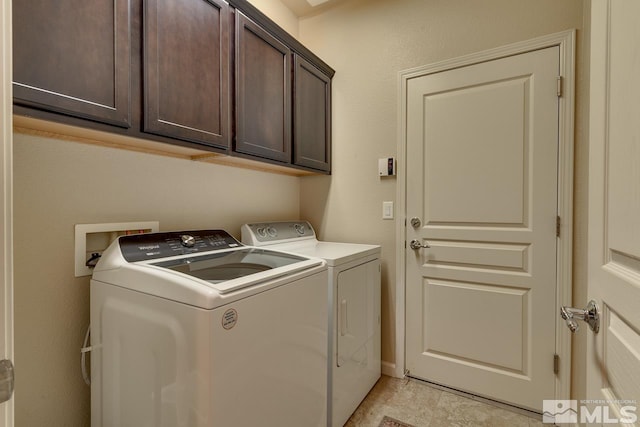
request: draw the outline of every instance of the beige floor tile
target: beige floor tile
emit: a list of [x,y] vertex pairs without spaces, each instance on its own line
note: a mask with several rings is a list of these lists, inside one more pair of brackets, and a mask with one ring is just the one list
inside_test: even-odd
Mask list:
[[377,427],[385,415],[418,427],[544,427],[540,420],[489,404],[438,389],[416,380],[400,379],[383,376],[378,382],[347,422],[346,427]]
[[442,426],[515,427],[529,427],[529,417],[522,415],[478,401],[443,391],[430,425],[435,427]]
[[542,418],[542,416],[540,416],[540,419],[536,419],[530,418],[529,421],[529,427],[548,427],[551,425],[549,424],[543,424],[541,420]]
[[427,426],[442,392],[433,388],[425,386],[415,381],[403,379],[399,379],[383,376],[374,387],[346,424],[349,427],[377,427],[385,415],[413,425],[417,427]]

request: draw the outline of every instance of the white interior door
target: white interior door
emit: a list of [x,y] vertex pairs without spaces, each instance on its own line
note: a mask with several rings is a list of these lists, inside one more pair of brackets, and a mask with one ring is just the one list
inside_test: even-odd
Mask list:
[[[407,218],[419,218],[420,225],[406,221],[406,367],[412,376],[531,409],[540,411],[543,399],[553,399],[555,388],[553,361],[555,349],[557,239],[556,234],[558,174],[558,104],[559,48],[556,46],[418,77],[407,82]],[[409,242],[414,240],[431,248],[410,249]]]
[[589,205],[589,263],[588,296],[597,302],[601,310],[602,318],[599,332],[595,334],[583,323],[578,339],[587,338],[587,400],[603,401],[585,410],[579,405],[580,416],[585,421],[599,424],[614,420],[639,426],[637,405],[640,401],[640,102],[640,28],[638,24],[640,4],[637,0],[592,1],[590,136]]
[[[13,360],[13,321],[12,298],[12,227],[11,223],[12,207],[12,94],[11,86],[12,82],[11,15],[11,0],[3,0],[0,4],[0,164],[0,185],[2,209],[0,211],[0,226],[1,230],[0,245],[0,257],[2,261],[2,266],[0,270],[0,359]],[[0,403],[0,427],[13,427],[13,398],[7,402]],[[0,394],[4,394],[1,389]]]

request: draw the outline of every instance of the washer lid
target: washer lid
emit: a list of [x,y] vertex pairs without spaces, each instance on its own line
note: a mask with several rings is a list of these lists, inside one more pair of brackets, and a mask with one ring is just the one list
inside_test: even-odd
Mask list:
[[198,255],[174,258],[157,262],[148,263],[148,265],[169,270],[190,276],[207,282],[221,293],[226,293],[282,276],[295,273],[321,264],[321,261],[291,254],[249,247],[245,247],[234,250],[214,252]]

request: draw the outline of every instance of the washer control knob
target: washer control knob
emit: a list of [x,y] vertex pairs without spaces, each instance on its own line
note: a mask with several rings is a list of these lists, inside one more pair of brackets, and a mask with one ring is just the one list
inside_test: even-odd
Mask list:
[[299,235],[304,235],[306,231],[304,225],[299,223],[296,223],[294,226],[294,227],[296,231]]
[[271,238],[275,238],[277,235],[277,231],[275,227],[269,226],[267,229],[267,233]]
[[259,236],[264,238],[265,236],[266,238],[266,233],[265,228],[261,227],[260,227],[258,228],[257,228],[256,232],[258,235]]
[[185,234],[180,236],[182,246],[189,248],[193,247],[195,245],[196,241],[194,237],[194,236]]

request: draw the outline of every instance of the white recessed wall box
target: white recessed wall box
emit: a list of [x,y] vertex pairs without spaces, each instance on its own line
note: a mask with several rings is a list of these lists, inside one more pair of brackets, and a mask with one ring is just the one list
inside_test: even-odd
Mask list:
[[387,158],[380,158],[378,162],[379,176],[392,176],[396,175],[396,163],[395,158],[391,157]]
[[99,257],[106,248],[118,237],[122,235],[146,233],[159,231],[159,221],[146,221],[142,222],[111,223],[95,224],[75,224],[75,276],[78,277],[92,275],[92,268],[86,264],[90,260],[96,262]]

